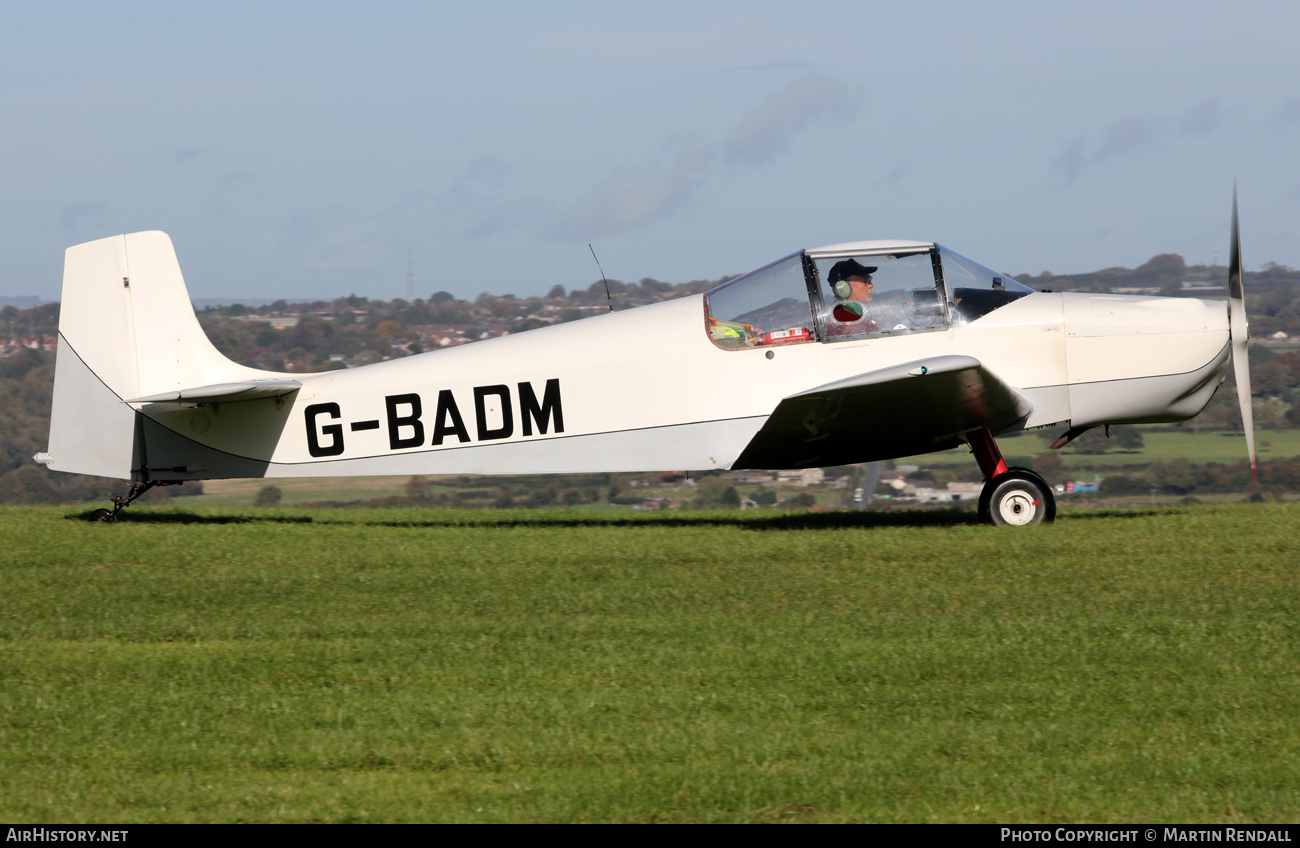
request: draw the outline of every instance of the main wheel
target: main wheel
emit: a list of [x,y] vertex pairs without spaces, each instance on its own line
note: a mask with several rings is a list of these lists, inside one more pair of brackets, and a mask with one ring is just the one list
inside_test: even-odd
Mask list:
[[116,520],[111,510],[101,508],[95,510],[88,516],[88,520],[92,522],[97,522],[112,523]]
[[1053,494],[1050,487],[1042,477],[1029,469],[1013,468],[987,482],[981,494],[979,505],[980,518],[999,526],[1021,526],[1054,521],[1056,508]]
[[978,500],[978,520],[982,523],[994,523],[990,511],[990,503],[992,495],[996,487],[994,483],[1003,481],[1008,474],[1015,474],[1022,478],[1026,478],[1034,481],[1046,495],[1049,506],[1049,512],[1045,520],[1049,522],[1053,521],[1055,516],[1055,507],[1054,496],[1051,488],[1044,478],[1032,469],[1027,467],[1011,467],[992,481],[986,481]]

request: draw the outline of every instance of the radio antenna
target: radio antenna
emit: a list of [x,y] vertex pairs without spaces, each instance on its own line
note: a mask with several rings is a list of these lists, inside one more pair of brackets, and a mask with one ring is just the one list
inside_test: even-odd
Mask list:
[[610,311],[613,312],[612,300],[608,283],[598,259],[590,242],[589,245],[589,250],[591,250],[593,257],[601,273],[607,296],[607,301]]

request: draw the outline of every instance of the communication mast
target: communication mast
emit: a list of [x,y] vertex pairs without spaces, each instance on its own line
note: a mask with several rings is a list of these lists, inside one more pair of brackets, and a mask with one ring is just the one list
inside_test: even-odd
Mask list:
[[413,264],[413,249],[408,248],[408,264],[407,287],[407,299],[408,303],[414,303],[415,297],[415,288]]

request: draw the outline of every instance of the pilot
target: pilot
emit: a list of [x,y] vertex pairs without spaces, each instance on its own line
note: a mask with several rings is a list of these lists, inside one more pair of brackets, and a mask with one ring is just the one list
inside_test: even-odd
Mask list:
[[836,263],[829,272],[827,281],[837,299],[826,321],[826,333],[832,336],[849,335],[876,332],[880,329],[875,322],[865,316],[867,304],[872,300],[874,286],[872,275],[879,270],[877,266],[864,266],[855,259],[849,258]]

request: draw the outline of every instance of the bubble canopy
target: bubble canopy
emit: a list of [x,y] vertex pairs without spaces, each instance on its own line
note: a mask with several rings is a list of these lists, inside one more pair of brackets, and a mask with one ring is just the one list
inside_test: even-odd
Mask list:
[[885,337],[937,331],[970,323],[1034,290],[935,243],[866,241],[834,245],[796,252],[713,289],[705,295],[706,330],[712,342],[722,349],[737,350],[793,344],[828,343],[863,337]]

